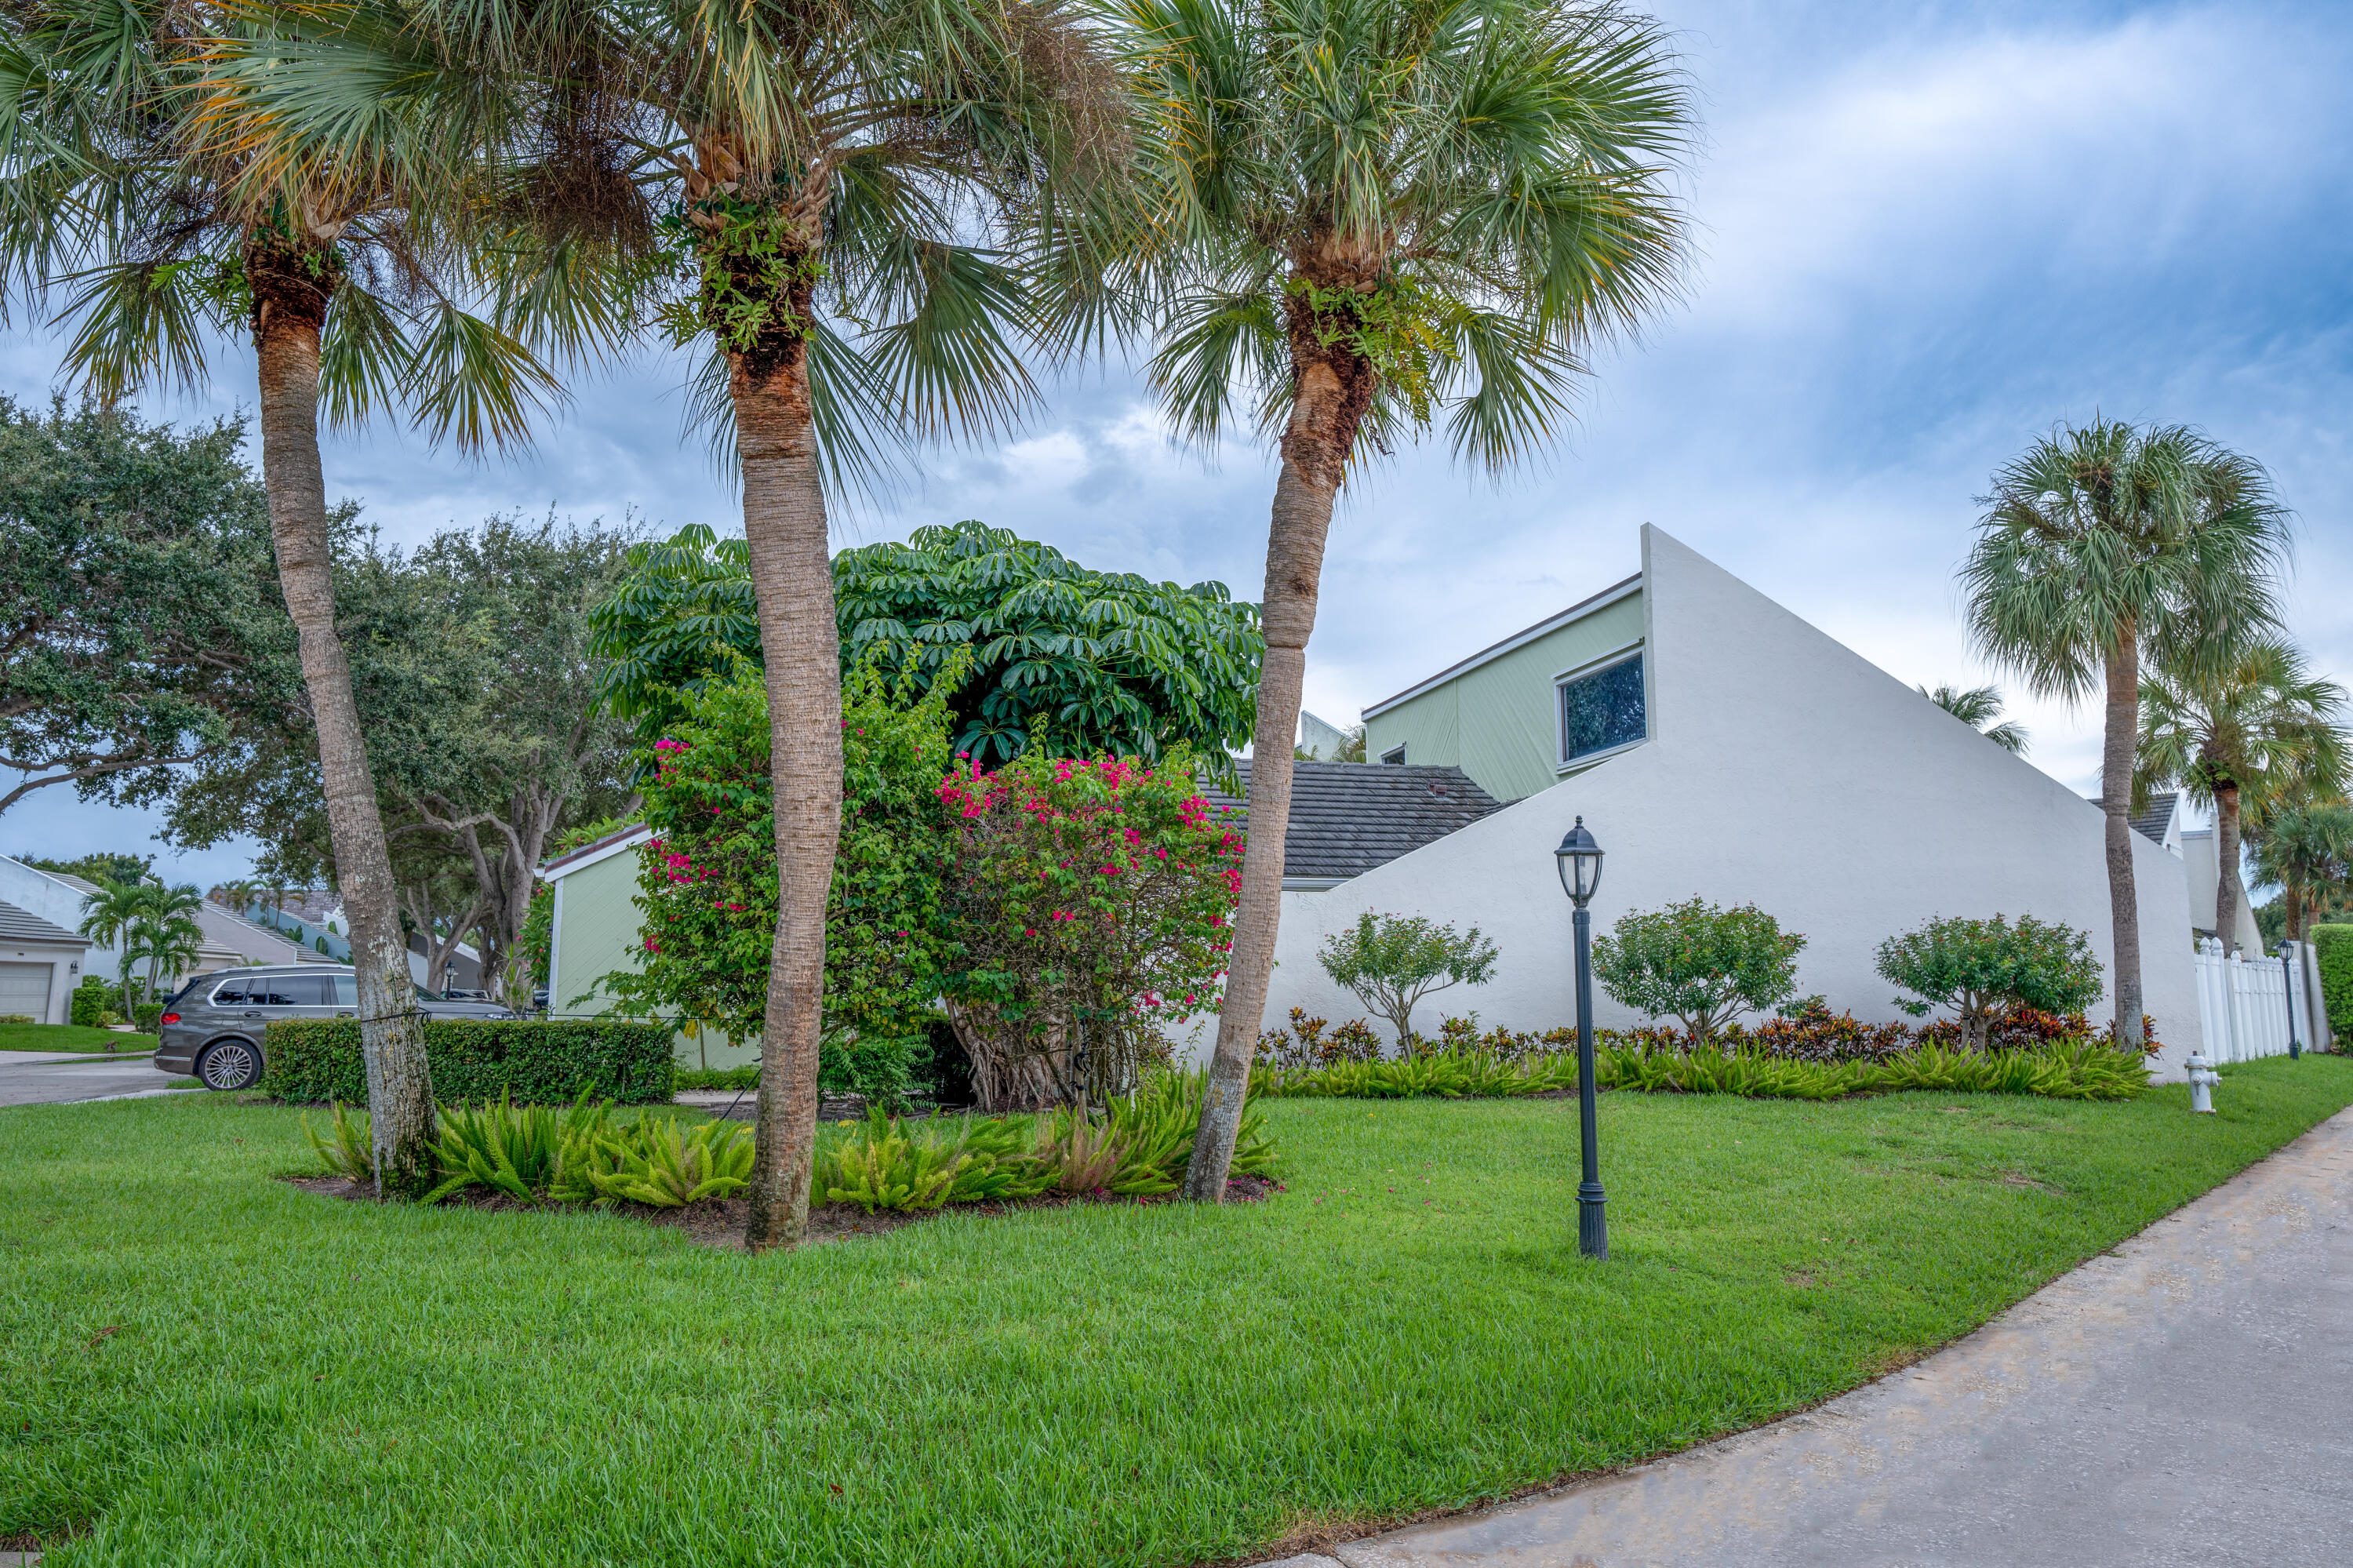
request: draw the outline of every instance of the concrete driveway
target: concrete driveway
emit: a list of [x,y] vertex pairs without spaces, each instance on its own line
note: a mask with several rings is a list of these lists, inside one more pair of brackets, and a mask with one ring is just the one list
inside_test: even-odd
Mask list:
[[1297,1568],[1629,1568],[1638,1565],[1778,1568],[1824,1564],[2062,1568],[2322,1564],[2353,1562],[2353,1111],[2347,1112],[1932,1358],[1801,1415],[1663,1460],[1487,1512],[1374,1537],[1283,1561]]
[[124,1058],[102,1054],[0,1052],[0,1107],[81,1101],[140,1094],[170,1092],[194,1085],[193,1078],[160,1072],[148,1057]]

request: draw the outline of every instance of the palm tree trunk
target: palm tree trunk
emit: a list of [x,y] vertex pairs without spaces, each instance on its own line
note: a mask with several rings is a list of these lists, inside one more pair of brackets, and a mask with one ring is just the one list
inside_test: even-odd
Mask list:
[[2235,783],[2219,782],[2214,789],[2218,863],[2215,931],[2226,953],[2242,950],[2238,934],[2239,910],[2245,906],[2245,895],[2240,873],[2242,822],[2240,790]]
[[283,598],[298,630],[301,659],[316,729],[336,877],[349,919],[379,1197],[415,1196],[431,1183],[430,1145],[436,1125],[421,1018],[416,1009],[392,871],[346,656],[335,630],[329,535],[317,432],[320,335],[334,280],[332,271],[314,273],[278,247],[258,242],[247,249],[247,278],[254,292],[264,476]]
[[2139,932],[2129,812],[2138,722],[2138,665],[2136,630],[2127,626],[2108,656],[2103,761],[2103,808],[2105,814],[2105,847],[2111,897],[2115,1013],[2111,1034],[2119,1050],[2139,1050],[2144,1006]]
[[1296,391],[1282,445],[1283,460],[1271,512],[1261,616],[1266,649],[1256,701],[1242,882],[1219,1029],[1185,1191],[1189,1200],[1222,1202],[1275,960],[1296,730],[1302,698],[1305,652],[1317,611],[1321,570],[1334,504],[1375,380],[1370,366],[1346,348],[1319,347],[1305,322],[1293,322],[1291,336]]
[[802,340],[731,355],[731,387],[743,477],[745,531],[759,617],[770,713],[778,906],[763,1035],[746,1246],[753,1250],[797,1244],[806,1233],[816,1131],[828,900],[840,823],[842,772],[839,648],[828,550],[828,529]]

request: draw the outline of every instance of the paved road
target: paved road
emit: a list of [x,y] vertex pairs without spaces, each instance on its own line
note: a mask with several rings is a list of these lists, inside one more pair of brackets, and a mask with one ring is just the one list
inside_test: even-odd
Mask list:
[[69,1102],[167,1090],[194,1082],[186,1076],[162,1073],[145,1057],[127,1060],[99,1054],[64,1058],[54,1053],[0,1053],[0,1107]]
[[1284,1560],[1294,1568],[1810,1568],[1814,1565],[2285,1568],[2353,1562],[2353,1111],[2345,1112],[2269,1160],[2048,1287],[1947,1351],[1803,1415],[1637,1469],[1495,1510]]

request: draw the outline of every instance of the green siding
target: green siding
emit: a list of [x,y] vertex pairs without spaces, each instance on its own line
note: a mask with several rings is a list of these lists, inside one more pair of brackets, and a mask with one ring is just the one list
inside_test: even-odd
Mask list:
[[1521,800],[1557,783],[1554,676],[1643,637],[1643,599],[1639,590],[1367,720],[1367,761],[1404,742],[1409,763],[1459,766],[1483,789],[1502,801]]
[[[641,941],[638,912],[635,905],[640,845],[571,873],[561,878],[562,913],[555,980],[549,997],[552,1017],[593,1018],[610,1005],[611,998],[599,981],[616,970],[636,971],[640,966]],[[737,1044],[718,1034],[703,1041],[681,1031],[674,1044],[681,1065],[724,1067],[756,1062],[756,1046]]]

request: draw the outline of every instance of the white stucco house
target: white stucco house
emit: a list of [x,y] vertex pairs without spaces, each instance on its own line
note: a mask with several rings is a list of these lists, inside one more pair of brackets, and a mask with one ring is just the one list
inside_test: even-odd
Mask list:
[[84,960],[92,943],[72,930],[0,900],[0,1017],[23,1017],[46,1025],[70,1022],[70,997],[82,974]]
[[[1366,911],[1426,915],[1482,928],[1503,953],[1492,983],[1445,991],[1423,1005],[1525,1030],[1574,1021],[1569,904],[1557,880],[1552,851],[1580,815],[1607,854],[1592,912],[1598,934],[1623,915],[1700,895],[1721,905],[1753,902],[1806,938],[1798,988],[1869,1021],[1902,1018],[1873,959],[1881,940],[1936,916],[2031,915],[2086,930],[2104,966],[2112,964],[2103,816],[2097,806],[1950,716],[1902,683],[1653,526],[1643,527],[1641,573],[1366,710],[1366,755],[1428,779],[1420,789],[1466,819],[1409,844],[1377,848],[1360,871],[1329,861],[1332,832],[1300,833],[1304,799],[1293,807],[1293,841],[1324,867],[1288,856],[1278,960],[1266,1021],[1279,1025],[1293,1005],[1336,1021],[1365,1011],[1324,975],[1315,957],[1324,940]],[[2142,832],[2133,834],[2146,1001],[2173,1068],[2200,1041],[2184,856]],[[1302,776],[1377,775],[1380,765],[1302,765]],[[1619,1027],[1642,1022],[1601,992],[1596,1020]]]

